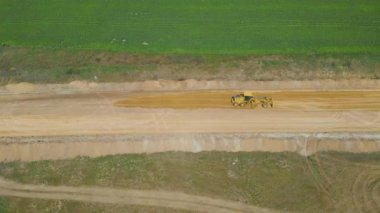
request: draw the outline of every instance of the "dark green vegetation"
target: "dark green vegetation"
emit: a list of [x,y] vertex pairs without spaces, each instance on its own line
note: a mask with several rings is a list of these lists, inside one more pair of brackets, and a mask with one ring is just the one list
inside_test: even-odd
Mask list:
[[[77,158],[72,160],[44,161],[26,163],[16,162],[0,164],[0,176],[23,183],[80,186],[102,186],[132,189],[151,189],[177,191],[233,200],[260,206],[282,210],[308,212],[320,212],[343,211],[355,208],[351,201],[371,197],[371,187],[376,187],[376,182],[380,181],[380,165],[378,159],[379,153],[369,154],[323,153],[305,158],[293,153],[241,153],[207,152],[197,154],[169,152],[149,155],[143,154],[110,156],[91,159],[87,158]],[[9,205],[13,205],[14,199],[7,200]],[[44,203],[38,205],[51,205],[54,201]],[[360,174],[364,181],[357,181]],[[360,192],[354,192],[355,188],[361,188]],[[365,181],[376,181],[371,184]]]
[[222,0],[195,0],[189,1],[167,0],[111,0],[74,0],[56,1],[34,0],[27,1],[19,0],[1,0],[0,5],[0,42],[12,45],[22,45],[43,47],[103,49],[142,53],[232,54],[272,54],[295,53],[380,53],[380,1],[366,0],[341,0],[337,1],[319,0],[236,0],[232,1]]
[[0,47],[0,84],[20,82],[51,83],[69,82],[75,80],[85,80],[102,82],[113,81],[135,81],[165,79],[170,80],[182,80],[186,79],[209,80],[219,79],[226,80],[304,80],[365,78],[370,79],[380,79],[380,54],[332,54],[310,55],[256,56],[217,56],[185,55],[150,55],[88,50],[81,50],[30,48]]
[[196,79],[205,80],[216,79],[239,80],[296,80],[361,78],[380,79],[380,1],[364,0],[341,0],[337,1],[317,0],[237,0],[233,1],[219,0],[195,0],[191,1],[165,0],[81,0],[54,1],[34,0],[29,1],[15,0],[1,0],[0,8],[0,84],[19,82],[60,83],[75,80],[106,81],[132,81],[166,79],[171,80]]

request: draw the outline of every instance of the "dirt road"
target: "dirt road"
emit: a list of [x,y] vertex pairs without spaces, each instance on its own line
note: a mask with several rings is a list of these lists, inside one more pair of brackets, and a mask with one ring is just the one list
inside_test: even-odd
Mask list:
[[118,92],[60,95],[22,95],[0,96],[0,136],[31,136],[119,134],[191,133],[284,132],[380,132],[380,91],[355,91],[327,92],[285,91],[258,93],[258,95],[273,95],[275,105],[273,109],[235,109],[230,106],[229,97],[237,91],[205,91],[207,92],[151,93],[116,93]]
[[95,202],[115,204],[138,205],[165,207],[210,213],[219,212],[276,212],[271,210],[267,209],[230,201],[217,199],[206,197],[186,194],[177,192],[155,191],[129,190],[122,190],[107,188],[85,187],[50,186],[40,185],[28,185],[20,184],[10,181],[5,180],[0,178],[0,196],[8,196],[57,200],[69,200],[76,201]]
[[[78,156],[97,156],[128,153],[148,153],[168,151],[189,151],[193,152],[219,150],[224,151],[292,151],[306,156],[322,150],[361,152],[379,151],[380,113],[380,91],[272,91],[260,92],[256,95],[271,95],[274,100],[274,108],[265,109],[233,108],[229,102],[230,96],[239,91],[205,91],[201,92],[145,92],[123,93],[119,92],[48,95],[44,94],[0,96],[0,161],[20,160],[25,161],[72,158]],[[323,140],[317,135],[322,132],[332,134]],[[359,133],[359,136],[345,136],[345,133]],[[290,138],[282,133],[294,133]],[[366,138],[368,133],[372,135],[370,139]]]
[[[294,151],[307,156],[320,150],[367,152],[380,150],[379,136],[380,130],[380,91],[293,91],[258,91],[257,95],[271,95],[274,100],[274,108],[266,109],[233,108],[229,102],[230,96],[240,91],[167,92],[82,92],[66,94],[62,93],[48,93],[12,94],[0,95],[0,161],[55,159],[73,158],[79,155],[96,156],[113,154],[170,151],[170,150],[185,151],[219,150],[226,151]],[[210,212],[264,212],[269,210],[227,201],[172,192],[121,190],[103,188],[61,187],[22,185],[0,179],[0,196],[10,196],[47,199],[59,199],[140,205],[160,206]],[[328,139],[318,137],[321,133],[330,135]],[[345,137],[346,134],[359,134],[358,137]],[[292,132],[294,137],[284,135]],[[264,137],[256,134],[270,134]],[[206,134],[206,137],[196,136]],[[310,133],[314,138],[310,139]]]

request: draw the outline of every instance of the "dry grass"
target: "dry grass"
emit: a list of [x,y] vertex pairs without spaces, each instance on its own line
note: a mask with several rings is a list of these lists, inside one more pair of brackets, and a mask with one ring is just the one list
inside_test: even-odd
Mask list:
[[0,213],[4,213],[7,212],[11,213],[16,212],[25,212],[32,213],[51,212],[70,213],[74,212],[87,213],[123,213],[127,212],[134,213],[140,212],[149,213],[185,213],[189,211],[173,209],[153,207],[139,206],[128,206],[113,204],[104,204],[94,203],[78,202],[61,200],[57,201],[42,200],[36,199],[14,198],[0,198]]
[[[308,212],[322,212],[357,210],[372,210],[379,204],[375,197],[380,195],[376,191],[380,181],[380,169],[378,153],[370,154],[322,153],[306,158],[292,153],[239,153],[207,152],[195,154],[171,152],[147,155],[122,155],[97,158],[79,158],[71,160],[46,161],[26,163],[14,162],[0,165],[0,174],[4,177],[25,183],[40,183],[52,185],[73,185],[104,186],[133,189],[158,189],[183,192],[227,199],[280,210]],[[12,206],[15,200],[7,200]],[[46,207],[48,203],[41,205]]]

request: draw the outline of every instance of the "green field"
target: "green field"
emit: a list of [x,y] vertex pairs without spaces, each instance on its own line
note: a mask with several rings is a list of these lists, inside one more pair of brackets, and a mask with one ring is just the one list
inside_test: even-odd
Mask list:
[[[372,202],[376,197],[376,188],[380,180],[379,153],[367,154],[332,153],[321,153],[308,157],[303,157],[293,153],[240,152],[236,153],[216,152],[189,153],[173,152],[152,154],[132,154],[111,156],[95,158],[78,158],[69,160],[41,161],[26,163],[18,162],[0,163],[0,176],[23,183],[55,185],[114,187],[120,189],[131,189],[177,191],[188,193],[243,202],[264,207],[293,212],[346,212],[356,210],[352,200],[360,202]],[[41,209],[56,209],[56,201],[50,201],[23,199],[0,198],[0,207],[11,212],[21,212],[28,206],[37,206]],[[105,205],[98,206],[86,203],[64,202],[63,209],[102,209]],[[379,204],[375,202],[370,205],[366,204],[365,208],[374,207]],[[361,188],[357,192],[352,189]]]
[[132,53],[208,54],[230,54],[235,55],[258,54],[319,53],[380,53],[380,1],[366,0],[339,0],[335,1],[319,0],[236,0],[232,1],[222,0],[194,0],[190,1],[168,0],[80,0],[51,1],[41,0],[1,0],[0,5],[0,43],[8,45],[42,47],[109,50],[126,51]]

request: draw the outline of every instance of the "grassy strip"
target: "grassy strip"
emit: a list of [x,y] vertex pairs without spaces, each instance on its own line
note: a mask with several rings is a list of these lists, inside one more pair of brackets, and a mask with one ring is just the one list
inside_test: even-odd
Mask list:
[[[333,210],[351,208],[352,203],[348,202],[351,195],[350,188],[359,172],[371,174],[373,168],[362,165],[367,164],[376,165],[375,156],[371,155],[343,154],[329,153],[305,158],[293,153],[240,153],[206,152],[197,154],[169,152],[149,155],[143,154],[110,156],[91,159],[87,158],[77,158],[72,160],[44,161],[25,163],[17,162],[0,164],[0,175],[23,183],[82,186],[102,186],[133,189],[152,189],[178,191],[233,200],[276,209],[309,212],[331,211]],[[360,166],[352,163],[352,161],[360,161]],[[347,162],[346,157],[353,160]]]
[[126,51],[133,53],[214,54],[231,54],[236,55],[259,54],[287,54],[324,53],[379,53],[380,49],[379,31],[380,5],[379,1],[359,0],[350,0],[330,1],[310,0],[306,2],[301,0],[257,0],[253,1],[241,0],[230,1],[226,0],[193,0],[189,2],[173,0],[135,0],[125,1],[83,0],[79,2],[75,0],[56,1],[33,0],[26,2],[7,0],[1,0],[0,8],[0,42],[13,45],[22,45],[38,47],[62,47]]
[[174,80],[194,79],[203,80],[221,79],[226,80],[307,80],[330,79],[342,79],[359,78],[376,79],[380,78],[380,54],[332,54],[310,55],[278,55],[256,56],[233,56],[211,55],[206,56],[194,55],[171,55],[135,54],[116,52],[85,50],[11,47],[0,47],[0,79],[2,84],[12,82],[56,83],[69,82],[75,80],[84,80],[105,82],[110,81],[135,81],[165,79]]
[[113,204],[104,204],[84,202],[65,201],[65,200],[54,201],[34,199],[14,198],[0,198],[0,213],[28,212],[29,213],[52,212],[70,213],[74,212],[89,213],[122,213],[126,212],[135,213],[139,212],[150,213],[185,213],[189,211],[173,209],[153,207],[139,206],[129,206]]

